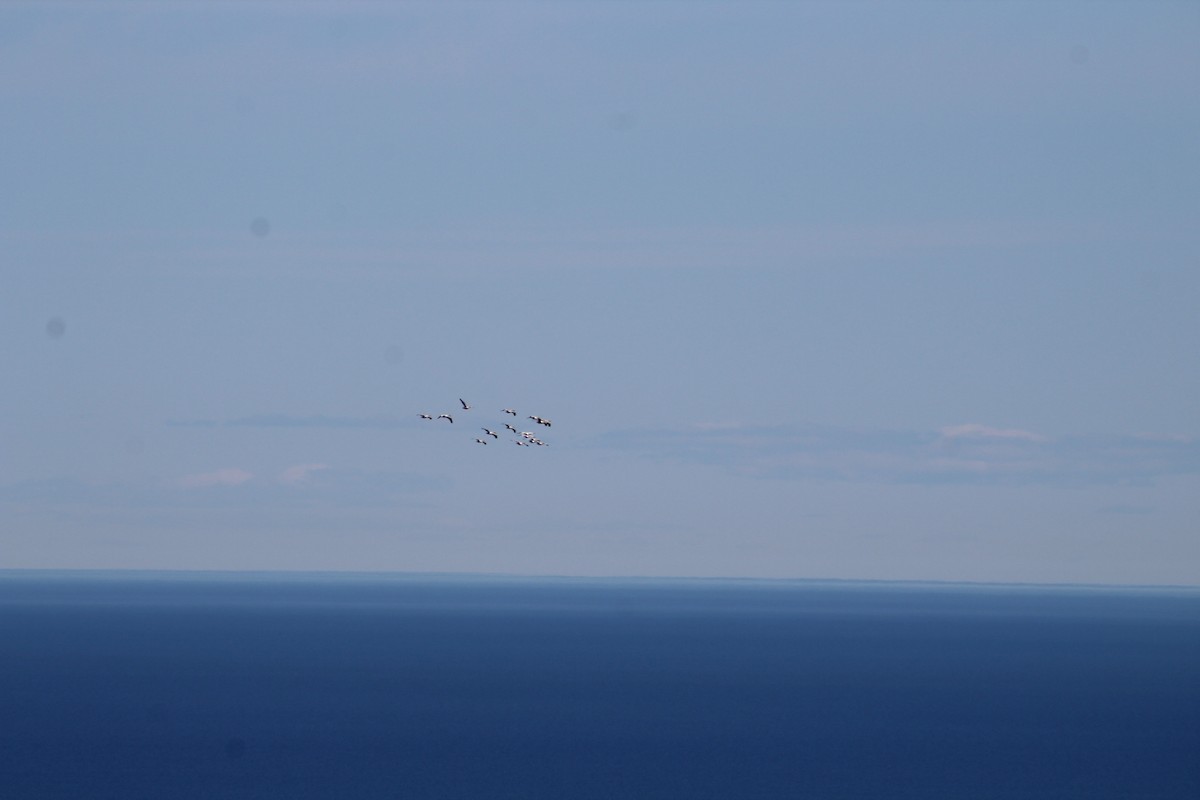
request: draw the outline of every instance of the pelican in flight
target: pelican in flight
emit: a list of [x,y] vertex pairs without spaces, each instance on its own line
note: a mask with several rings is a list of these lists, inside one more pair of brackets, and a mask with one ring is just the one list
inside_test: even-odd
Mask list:
[[517,412],[513,409],[509,408],[502,409],[502,412],[511,415],[516,416]]
[[439,419],[447,419],[451,424],[454,421],[452,417],[448,414],[441,414],[436,418]]
[[432,420],[433,418],[430,414],[420,413],[419,416],[420,418],[428,420]]
[[462,410],[468,410],[472,407],[463,399],[459,398],[459,401],[462,406]]
[[495,432],[485,427],[481,429],[487,434],[494,438],[498,438],[498,434]]
[[476,438],[475,441],[476,442],[480,444],[486,445],[487,444],[486,440],[480,438]]
[[516,427],[508,423],[505,423],[504,427],[514,433],[519,433]]

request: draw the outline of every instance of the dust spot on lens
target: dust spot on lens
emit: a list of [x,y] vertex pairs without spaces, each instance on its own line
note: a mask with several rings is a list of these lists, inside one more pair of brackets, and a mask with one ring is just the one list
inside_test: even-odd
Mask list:
[[638,122],[637,115],[631,112],[626,111],[613,114],[608,118],[608,124],[611,129],[617,131],[626,131],[630,130],[636,126]]
[[270,233],[271,227],[270,223],[265,217],[257,217],[251,222],[250,229],[253,235],[257,237],[265,237]]
[[47,322],[45,328],[46,333],[50,338],[57,339],[62,338],[65,333],[65,322],[60,317],[54,317]]

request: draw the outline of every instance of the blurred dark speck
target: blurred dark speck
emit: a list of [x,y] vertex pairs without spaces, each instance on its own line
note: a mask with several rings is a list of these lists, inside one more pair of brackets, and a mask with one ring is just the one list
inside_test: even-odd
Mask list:
[[65,333],[65,323],[61,317],[54,317],[47,322],[45,328],[46,334],[53,339],[61,339]]
[[251,222],[250,229],[253,234],[258,237],[265,237],[270,233],[271,227],[270,223],[265,217],[257,217]]
[[235,737],[227,740],[225,747],[225,751],[228,758],[232,760],[242,759],[245,756],[247,747],[246,742],[240,738]]
[[1070,51],[1070,59],[1073,63],[1081,65],[1087,63],[1090,57],[1090,52],[1089,48],[1083,45],[1074,45]]
[[609,117],[608,122],[610,128],[616,131],[626,131],[630,130],[636,126],[638,122],[637,115],[631,112],[626,111],[613,114]]
[[384,358],[387,363],[393,365],[401,363],[404,358],[404,353],[402,348],[397,345],[391,345],[384,350]]

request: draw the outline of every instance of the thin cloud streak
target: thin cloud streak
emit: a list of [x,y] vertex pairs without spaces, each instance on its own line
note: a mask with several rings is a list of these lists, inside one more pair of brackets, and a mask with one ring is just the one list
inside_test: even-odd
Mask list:
[[[908,224],[845,223],[814,226],[765,224],[639,227],[626,225],[548,223],[499,226],[482,218],[460,220],[452,227],[412,225],[399,232],[382,230],[369,224],[348,234],[343,230],[273,231],[271,255],[256,254],[255,267],[273,274],[324,274],[331,258],[345,264],[338,274],[344,279],[460,270],[467,273],[535,267],[557,271],[636,268],[699,269],[791,268],[799,259],[809,263],[869,262],[880,259],[1016,250],[1034,245],[1141,244],[1166,241],[1175,235],[1173,227],[1139,221],[1106,225],[999,218],[964,221],[947,218]],[[63,243],[59,230],[0,232],[0,241],[9,247],[43,253],[49,248],[65,257],[101,250],[127,254],[119,269],[137,274],[156,271],[164,256],[176,259],[178,268],[198,274],[241,274],[247,253],[242,230],[201,230],[109,229],[76,232],[73,241]]]
[[1045,484],[1105,484],[1150,481],[1164,476],[1200,474],[1200,443],[1196,439],[1126,435],[1051,437],[1019,429],[1003,429],[971,422],[934,431],[864,430],[810,426],[741,427],[731,426],[696,426],[690,429],[625,430],[609,432],[593,441],[596,446],[631,452],[654,459],[698,463],[721,467],[749,477],[905,483]]
[[947,439],[969,438],[980,439],[992,438],[1007,439],[1017,439],[1034,442],[1046,441],[1046,437],[1028,431],[1017,429],[1001,429],[973,423],[944,427],[940,431],[942,436]]
[[198,428],[225,427],[276,428],[321,428],[344,429],[350,428],[365,429],[391,429],[414,426],[412,422],[393,417],[351,417],[324,415],[315,415],[301,416],[270,413],[252,415],[225,420],[199,419],[169,419],[164,422],[169,427]]
[[320,463],[307,463],[294,465],[286,469],[280,474],[279,479],[280,483],[287,484],[296,484],[303,483],[309,480],[314,473],[331,468],[328,464]]
[[294,416],[283,414],[261,414],[227,420],[224,424],[231,427],[300,427],[323,428],[395,428],[405,426],[398,418],[385,417],[345,417],[324,415]]
[[[0,505],[29,508],[76,507],[100,509],[182,510],[200,508],[244,508],[262,511],[316,507],[393,509],[400,506],[411,507],[415,497],[428,492],[442,492],[454,487],[450,476],[409,471],[392,471],[336,468],[323,464],[308,463],[294,465],[283,470],[271,481],[241,468],[231,467],[159,481],[94,481],[70,476],[0,483]],[[223,491],[235,486],[237,491]]]
[[180,478],[178,482],[179,486],[186,488],[200,488],[216,486],[237,486],[249,481],[254,477],[253,473],[237,467],[228,467],[208,472],[188,475]]

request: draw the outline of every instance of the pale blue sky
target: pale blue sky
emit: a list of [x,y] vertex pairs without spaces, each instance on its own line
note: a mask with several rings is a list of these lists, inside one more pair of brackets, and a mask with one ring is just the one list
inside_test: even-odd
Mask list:
[[[0,357],[10,378],[0,402],[0,567],[302,569],[1200,584],[1200,192],[1200,5],[1193,3],[110,3],[8,3],[0,8]],[[541,449],[473,442],[505,406],[554,419]],[[477,406],[451,424],[416,417],[455,409],[461,396]]]

